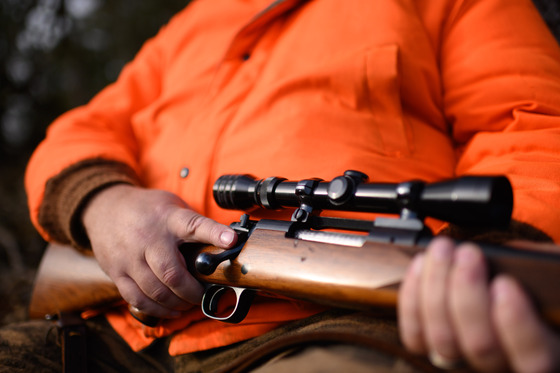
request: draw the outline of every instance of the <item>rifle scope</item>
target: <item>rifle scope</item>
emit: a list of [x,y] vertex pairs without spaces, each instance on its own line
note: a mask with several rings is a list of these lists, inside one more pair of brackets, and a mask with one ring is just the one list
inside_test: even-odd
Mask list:
[[218,205],[226,209],[246,210],[255,207],[270,209],[279,209],[285,207],[299,207],[303,204],[310,206],[314,209],[397,214],[401,214],[405,211],[413,212],[420,217],[431,217],[462,226],[474,227],[499,228],[505,227],[509,224],[513,207],[513,193],[509,180],[503,176],[468,176],[435,183],[425,183],[421,181],[414,181],[399,183],[367,183],[367,175],[357,171],[350,170],[328,182],[316,179],[290,181],[276,176],[258,180],[249,175],[223,175],[215,183],[213,189],[214,198]]

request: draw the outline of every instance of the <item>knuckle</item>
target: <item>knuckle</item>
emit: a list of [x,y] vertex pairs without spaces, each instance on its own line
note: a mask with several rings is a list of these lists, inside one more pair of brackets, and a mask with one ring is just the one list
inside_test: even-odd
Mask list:
[[146,301],[136,297],[134,297],[126,301],[131,306],[139,310],[145,310],[147,307],[148,302],[146,302]]
[[123,295],[123,297],[128,304],[133,307],[139,310],[145,310],[149,302],[144,295],[138,292],[131,292],[126,295],[127,296]]
[[151,299],[160,304],[164,304],[168,301],[171,296],[171,292],[166,288],[162,286],[159,286],[151,291],[150,296]]
[[135,306],[139,301],[140,295],[135,289],[132,285],[130,277],[125,276],[114,276],[113,280],[120,294],[126,302]]
[[182,277],[178,271],[173,268],[171,269],[163,272],[162,278],[162,282],[168,286],[172,288],[174,288],[180,286],[182,282]]
[[222,225],[204,216],[197,214],[193,214],[184,220],[183,226],[183,230],[185,237],[191,240],[201,241],[206,242],[214,242],[216,237],[219,237],[220,233],[221,233]]
[[192,213],[194,214],[189,214],[189,216],[184,217],[183,222],[184,231],[186,236],[191,236],[195,234],[200,228],[203,224],[206,218],[198,214]]

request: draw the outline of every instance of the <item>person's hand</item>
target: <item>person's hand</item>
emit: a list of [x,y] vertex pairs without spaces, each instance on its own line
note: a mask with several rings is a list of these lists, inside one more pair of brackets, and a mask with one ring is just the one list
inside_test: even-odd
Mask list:
[[148,315],[161,318],[179,317],[182,312],[201,302],[203,287],[188,271],[183,257],[177,247],[184,242],[198,242],[207,243],[224,248],[230,248],[238,238],[232,229],[194,212],[177,196],[165,191],[144,189],[127,185],[114,185],[99,192],[89,201],[82,215],[82,221],[90,240],[93,252],[101,267],[114,282],[125,301],[135,308]]
[[451,239],[439,238],[433,240],[426,251],[414,259],[399,290],[398,306],[399,328],[402,342],[409,351],[429,356],[433,364],[446,369],[463,361],[481,372],[498,372],[510,369],[516,372],[551,372],[560,370],[560,336],[556,334],[541,321],[524,291],[512,277],[500,274],[489,282],[486,265],[480,248],[473,244],[463,244],[456,248]]

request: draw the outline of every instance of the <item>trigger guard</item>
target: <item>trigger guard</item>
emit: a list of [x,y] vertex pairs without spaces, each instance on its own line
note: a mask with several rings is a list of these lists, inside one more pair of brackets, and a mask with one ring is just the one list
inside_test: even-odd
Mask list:
[[[202,300],[202,311],[204,315],[212,319],[229,323],[239,323],[244,320],[250,308],[256,292],[255,290],[236,287],[232,287],[217,285],[209,285],[204,294]],[[236,302],[233,310],[228,316],[217,316],[216,314],[219,302],[221,298],[228,290],[233,290],[236,297]]]

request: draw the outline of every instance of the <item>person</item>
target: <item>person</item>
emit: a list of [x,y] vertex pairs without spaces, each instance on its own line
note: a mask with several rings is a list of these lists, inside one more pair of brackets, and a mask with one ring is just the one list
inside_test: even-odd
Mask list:
[[[373,366],[411,369],[427,355],[436,366],[451,367],[461,362],[481,371],[551,371],[559,369],[560,336],[540,318],[514,279],[500,275],[487,284],[487,271],[479,247],[468,243],[456,249],[449,239],[439,238],[410,267],[399,293],[399,332],[409,360],[386,360],[388,346],[398,346],[393,323],[376,323],[373,317],[322,308],[302,302],[262,299],[253,306],[244,324],[228,325],[205,319],[195,305],[200,302],[203,287],[190,275],[177,247],[180,242],[203,242],[230,249],[238,238],[227,224],[238,219],[239,212],[221,210],[211,198],[211,185],[221,174],[246,173],[261,177],[277,175],[297,180],[314,176],[327,180],[350,168],[369,174],[372,181],[397,182],[414,179],[433,181],[466,174],[505,174],[514,185],[514,223],[501,239],[542,238],[560,242],[560,161],[560,49],[530,0],[439,0],[393,1],[218,0],[193,2],[146,44],[117,80],[86,105],[72,110],[54,122],[30,161],[25,178],[33,223],[46,239],[93,251],[101,267],[111,278],[128,304],[145,313],[167,320],[153,329],[139,324],[124,307],[110,310],[104,315],[111,328],[95,317],[89,324],[88,361],[91,369],[147,370],[199,371],[228,366],[236,355],[248,362],[251,350],[272,345],[284,335],[314,335],[320,330],[342,331],[353,340],[384,338],[380,356],[365,348],[351,348],[343,341],[325,346],[320,337],[309,347],[291,349],[258,367],[257,371],[330,367],[355,371]],[[448,228],[438,222],[429,223],[437,233]]]

